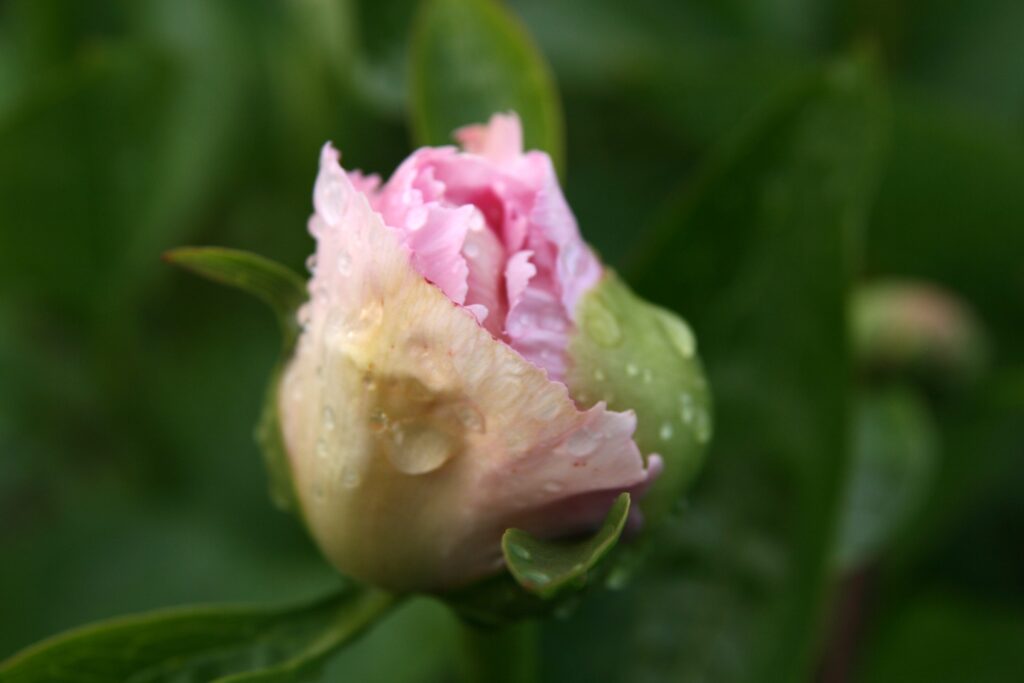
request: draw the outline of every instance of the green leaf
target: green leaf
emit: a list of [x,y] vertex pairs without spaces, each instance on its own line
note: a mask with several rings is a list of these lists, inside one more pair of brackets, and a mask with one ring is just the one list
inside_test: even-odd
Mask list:
[[636,441],[643,454],[659,453],[664,460],[665,469],[640,503],[647,521],[661,520],[676,505],[683,490],[691,483],[703,460],[703,453],[711,435],[710,394],[697,353],[696,340],[688,325],[674,313],[641,300],[610,270],[580,301],[575,314],[581,325],[568,344],[572,361],[566,380],[574,399],[585,408],[603,400],[611,410],[620,411],[633,410],[637,415]]
[[1001,683],[1019,679],[1024,666],[1024,613],[1018,607],[966,599],[952,595],[933,595],[915,599],[904,605],[878,629],[877,635],[870,640],[865,665],[856,680],[872,683],[901,683],[909,681],[927,681],[931,683]]
[[306,285],[299,276],[289,269],[273,261],[251,253],[231,249],[208,247],[187,247],[169,251],[163,256],[167,261],[214,281],[241,289],[256,296],[269,305],[275,311],[282,333],[282,360],[272,373],[256,431],[256,437],[262,451],[269,477],[270,495],[275,504],[284,510],[301,511],[292,481],[290,467],[281,432],[276,400],[283,364],[290,356],[299,332],[297,310],[307,298]]
[[412,123],[417,143],[424,145],[450,144],[453,131],[464,125],[485,122],[493,113],[516,111],[523,122],[525,147],[549,152],[558,170],[563,168],[564,149],[562,112],[550,69],[520,23],[495,0],[427,0],[416,23],[412,49],[411,94],[410,99]]
[[846,571],[854,570],[869,561],[903,530],[908,520],[922,505],[936,460],[936,438],[930,416],[916,395],[907,391],[891,390],[870,392],[861,396],[856,411],[854,441],[836,548],[836,559],[839,569]]
[[352,585],[335,595],[314,603],[285,608],[197,607],[171,609],[97,623],[62,634],[24,650],[0,665],[0,678],[8,683],[129,681],[136,683],[177,680],[216,680],[221,683],[298,681],[321,665],[327,656],[359,635],[394,604],[394,597]]
[[701,341],[702,355],[716,398],[716,434],[707,463],[678,525],[656,547],[650,574],[637,584],[633,599],[639,615],[631,675],[634,679],[661,676],[666,680],[773,681],[806,680],[831,565],[840,496],[847,464],[850,368],[846,307],[859,234],[871,204],[884,111],[871,64],[851,59],[820,72],[773,107],[726,147],[667,209],[633,281],[639,293],[686,315]]
[[528,533],[518,529],[508,529],[502,537],[502,549],[508,569],[519,584],[528,591],[546,599],[551,598],[567,587],[585,584],[587,575],[615,545],[621,534],[627,518],[630,505],[629,493],[622,493],[617,497],[602,526],[594,535],[582,541],[572,542],[545,541],[535,538]]
[[300,276],[289,269],[269,259],[244,251],[215,247],[184,247],[168,251],[163,255],[166,261],[213,281],[240,289],[257,297],[270,306],[276,314],[281,328],[286,352],[291,350],[299,330],[296,313],[301,305],[307,298],[306,284]]

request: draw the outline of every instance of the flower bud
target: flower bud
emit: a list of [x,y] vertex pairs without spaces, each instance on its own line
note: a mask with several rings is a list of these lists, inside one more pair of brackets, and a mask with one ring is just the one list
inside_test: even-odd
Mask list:
[[[323,148],[309,229],[317,242],[307,303],[300,312],[301,335],[277,395],[281,429],[304,519],[325,556],[344,574],[395,590],[441,590],[458,587],[497,571],[502,565],[500,535],[513,526],[542,538],[561,538],[597,528],[618,493],[642,494],[660,474],[664,461],[657,450],[641,450],[636,441],[637,417],[628,401],[643,393],[645,375],[615,397],[616,412],[595,392],[583,400],[595,372],[629,376],[630,366],[608,370],[610,360],[579,331],[601,326],[602,296],[618,297],[613,316],[630,314],[617,309],[626,296],[581,238],[547,154],[522,151],[520,125],[515,115],[496,115],[488,125],[465,128],[456,134],[464,147],[423,148],[413,153],[383,185],[377,177],[344,172],[332,147]],[[663,330],[649,342],[692,347],[692,339],[680,321],[660,311]],[[647,364],[643,372],[660,373],[659,366]],[[657,403],[653,393],[640,403]]]

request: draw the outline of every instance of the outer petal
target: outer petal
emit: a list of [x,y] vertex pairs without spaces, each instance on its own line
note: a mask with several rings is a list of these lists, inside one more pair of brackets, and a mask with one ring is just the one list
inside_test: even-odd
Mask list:
[[499,538],[505,527],[521,523],[534,534],[551,537],[574,531],[586,518],[535,514],[540,510],[602,491],[621,491],[643,484],[649,476],[632,436],[636,423],[632,413],[613,413],[598,405],[580,413],[561,383],[549,381],[544,372],[495,339],[463,308],[456,306],[415,271],[398,232],[387,227],[337,164],[337,152],[325,147],[315,193],[319,265],[311,281],[312,298],[304,317],[309,321],[282,384],[279,400],[283,431],[307,524],[324,553],[343,573],[395,589],[439,589],[459,585],[491,572],[500,560]]

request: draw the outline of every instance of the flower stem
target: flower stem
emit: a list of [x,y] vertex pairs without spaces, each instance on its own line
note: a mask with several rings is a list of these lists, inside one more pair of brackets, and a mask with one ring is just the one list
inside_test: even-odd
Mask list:
[[469,683],[532,683],[537,680],[539,667],[539,636],[537,623],[530,621],[522,622],[498,628],[482,627],[464,622],[462,644],[464,682]]

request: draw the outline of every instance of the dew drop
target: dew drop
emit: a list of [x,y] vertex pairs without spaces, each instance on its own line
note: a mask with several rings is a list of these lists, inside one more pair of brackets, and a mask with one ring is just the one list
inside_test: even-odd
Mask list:
[[342,486],[347,489],[356,489],[361,483],[361,476],[352,466],[346,466],[342,469],[341,480]]
[[486,421],[483,415],[474,407],[468,403],[456,406],[455,411],[456,418],[466,430],[476,433],[484,433],[486,430]]
[[554,481],[549,481],[544,484],[543,488],[546,492],[553,493],[557,493],[563,490],[563,486],[560,482]]
[[537,415],[538,419],[549,422],[557,417],[560,412],[559,408],[560,408],[559,404],[553,401],[549,401],[541,405],[537,410]]
[[332,431],[335,429],[336,423],[335,415],[333,409],[329,406],[325,406],[323,410],[323,428],[327,431]]
[[509,543],[507,547],[509,552],[516,557],[525,561],[529,561],[533,558],[531,552],[523,546],[516,543]]
[[317,257],[315,253],[306,258],[305,266],[311,275],[315,275],[317,266]]
[[605,380],[606,376],[603,370],[599,368],[594,370],[593,375],[594,379],[599,382]]
[[626,365],[625,369],[628,376],[633,377],[637,376],[640,371],[637,365],[631,362]]
[[686,358],[693,356],[696,348],[696,342],[692,331],[686,323],[673,315],[667,314],[662,314],[659,318],[662,328],[680,355]]
[[336,261],[336,267],[339,274],[343,276],[349,275],[351,271],[351,258],[347,252],[343,250],[338,255]]
[[699,410],[695,416],[695,436],[697,441],[702,444],[707,443],[710,439],[712,432],[711,422],[708,413],[704,410]]
[[369,426],[371,431],[375,433],[381,433],[388,427],[388,417],[383,411],[376,411],[369,416]]
[[[437,470],[447,462],[457,453],[457,441],[447,433],[432,426],[423,423],[404,427],[399,431],[391,431],[391,445],[387,450],[388,459],[397,470],[410,475],[421,475]],[[400,439],[396,439],[397,433],[402,435]]]
[[605,586],[611,590],[621,590],[628,585],[630,578],[630,571],[624,567],[620,566],[614,568],[608,576],[605,582]]
[[659,429],[659,436],[662,441],[669,441],[672,437],[674,433],[673,427],[671,423],[666,421],[661,426]]
[[480,255],[480,246],[474,241],[467,241],[463,248],[463,253],[467,259],[477,259]]
[[523,579],[532,584],[538,586],[542,586],[547,584],[551,581],[551,577],[547,573],[537,570],[527,569],[520,572]]
[[679,398],[680,402],[680,417],[684,424],[690,424],[694,418],[693,397],[688,393],[684,392],[681,393]]
[[566,451],[574,456],[581,456],[586,455],[594,451],[597,446],[598,437],[585,428],[575,432],[568,437],[564,444]]
[[359,313],[350,323],[347,330],[347,337],[352,338],[359,334],[370,330],[380,324],[383,317],[383,309],[382,305],[379,301],[373,300],[366,303],[362,308]]
[[326,460],[329,456],[329,451],[328,446],[326,442],[323,438],[317,440],[315,447],[315,453],[319,459]]
[[645,383],[651,383],[653,379],[653,372],[649,368],[643,370],[642,375],[642,381]]
[[583,325],[588,335],[598,344],[605,347],[614,347],[622,342],[622,332],[615,315],[599,301],[595,300],[585,307]]

